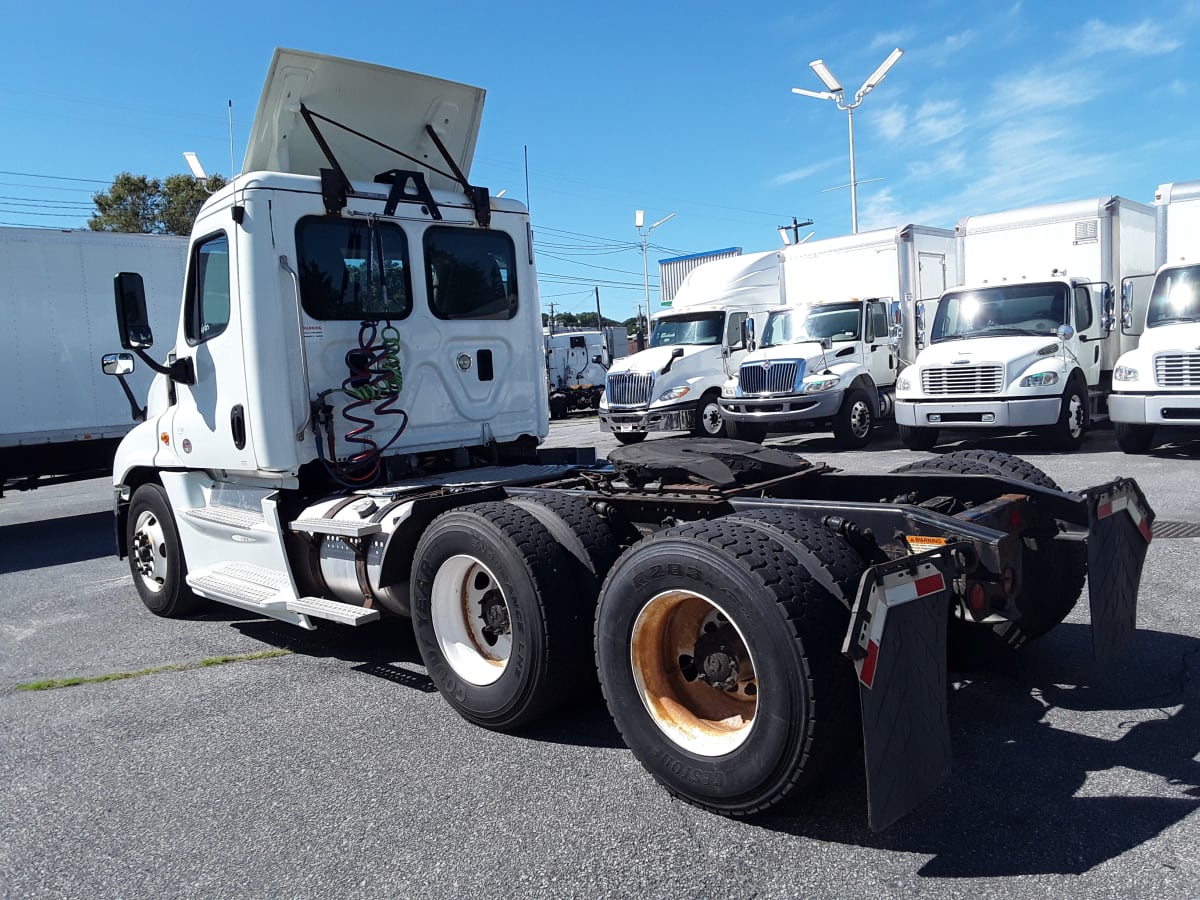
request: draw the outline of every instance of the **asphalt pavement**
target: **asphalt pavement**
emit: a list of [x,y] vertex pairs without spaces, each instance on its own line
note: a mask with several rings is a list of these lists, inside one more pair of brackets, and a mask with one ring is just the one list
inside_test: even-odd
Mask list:
[[[1157,513],[1159,533],[1147,557],[1139,603],[1139,631],[1118,661],[1101,671],[1092,663],[1086,601],[1062,625],[997,668],[955,675],[949,710],[956,764],[948,782],[914,813],[880,835],[868,830],[861,754],[849,759],[812,792],[780,812],[742,822],[711,815],[667,796],[625,749],[594,689],[550,723],[517,735],[492,734],[460,719],[430,686],[406,622],[307,632],[229,608],[187,622],[155,618],[138,601],[125,563],[113,555],[111,492],[104,479],[0,497],[0,889],[3,897],[973,897],[1198,897],[1200,892],[1200,617],[1194,586],[1200,577],[1200,526],[1200,442],[1186,441],[1138,458],[1119,453],[1109,430],[1097,430],[1075,454],[1050,453],[1026,436],[952,443],[1018,453],[1073,490],[1123,475],[1136,477]],[[829,435],[771,438],[772,443],[849,471],[882,472],[927,455],[906,451],[886,428],[864,451],[837,452]],[[601,456],[617,445],[589,416],[554,423],[549,445],[596,445]],[[19,685],[135,672],[147,674],[54,689],[20,690]]]

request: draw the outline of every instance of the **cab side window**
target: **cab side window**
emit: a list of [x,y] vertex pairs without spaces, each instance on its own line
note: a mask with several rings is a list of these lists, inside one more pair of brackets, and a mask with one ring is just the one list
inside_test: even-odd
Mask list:
[[1074,287],[1074,307],[1075,331],[1080,332],[1086,331],[1093,323],[1091,296],[1087,287]]
[[230,317],[230,258],[228,237],[222,232],[200,241],[193,249],[189,270],[185,314],[185,334],[189,344],[196,345],[217,336],[227,328]]
[[731,347],[738,345],[741,340],[742,325],[747,320],[747,314],[743,312],[729,314],[726,331],[726,346]]

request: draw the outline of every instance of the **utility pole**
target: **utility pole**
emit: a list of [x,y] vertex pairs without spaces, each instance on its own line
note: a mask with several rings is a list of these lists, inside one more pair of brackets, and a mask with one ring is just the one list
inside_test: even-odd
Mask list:
[[549,332],[552,336],[554,334],[555,320],[555,309],[556,305],[553,301],[548,304],[550,309],[549,318]]
[[799,229],[813,224],[813,220],[809,219],[803,222],[799,222],[794,216],[790,225],[778,226],[778,232],[784,244],[788,245],[800,243],[799,234]]

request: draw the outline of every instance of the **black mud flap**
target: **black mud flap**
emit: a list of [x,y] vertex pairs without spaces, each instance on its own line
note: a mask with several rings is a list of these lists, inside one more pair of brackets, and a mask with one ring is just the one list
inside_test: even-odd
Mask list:
[[1110,661],[1135,631],[1137,598],[1143,564],[1152,536],[1155,515],[1136,482],[1130,479],[1118,479],[1110,483],[1084,490],[1089,515],[1088,556],[1088,583],[1095,659],[1101,664]]
[[948,594],[954,576],[953,545],[868,568],[861,581],[842,652],[854,661],[859,677],[868,796],[869,825],[872,831],[881,831],[919,805],[948,777],[952,765],[947,710],[947,677],[946,644],[949,613]]

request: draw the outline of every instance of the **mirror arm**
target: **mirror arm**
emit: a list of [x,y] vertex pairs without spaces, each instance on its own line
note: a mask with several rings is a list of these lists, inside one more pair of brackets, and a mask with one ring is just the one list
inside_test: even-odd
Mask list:
[[147,366],[157,373],[166,375],[176,382],[192,386],[196,383],[194,366],[191,357],[177,359],[169,365],[159,363],[146,353],[143,349],[135,347],[133,351]]
[[124,375],[118,375],[117,378],[123,390],[130,405],[130,410],[133,421],[138,422],[142,422],[146,421],[147,411],[147,407],[143,406],[139,407],[135,397]]

